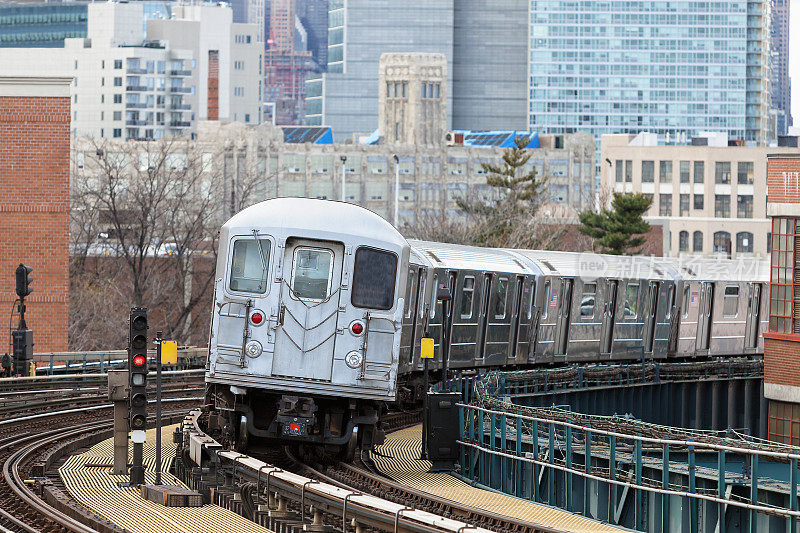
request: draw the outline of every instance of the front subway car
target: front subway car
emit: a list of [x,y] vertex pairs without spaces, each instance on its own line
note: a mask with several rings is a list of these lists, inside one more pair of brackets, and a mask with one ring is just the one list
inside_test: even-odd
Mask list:
[[302,198],[283,198],[264,201],[237,213],[221,228],[207,371],[206,403],[211,410],[208,426],[221,430],[241,449],[253,441],[310,443],[338,447],[352,447],[357,439],[367,444],[379,439],[376,429],[382,403],[395,400],[405,278],[409,254],[408,242],[389,224],[375,213],[351,204]]

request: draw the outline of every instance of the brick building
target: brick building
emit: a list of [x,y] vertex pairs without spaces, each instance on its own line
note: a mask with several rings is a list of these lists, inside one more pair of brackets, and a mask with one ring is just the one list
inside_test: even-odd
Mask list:
[[[27,325],[34,331],[34,352],[66,350],[68,338],[68,274],[70,115],[70,78],[25,78],[0,76],[0,199],[0,308],[10,310],[16,297],[14,290],[14,270],[20,262],[33,268],[33,293],[28,299]],[[11,351],[9,346],[0,352]]]
[[767,172],[768,194],[767,214],[771,218],[772,230],[769,321],[769,331],[764,333],[764,393],[769,402],[769,439],[796,445],[800,444],[800,154],[775,153],[767,155]]

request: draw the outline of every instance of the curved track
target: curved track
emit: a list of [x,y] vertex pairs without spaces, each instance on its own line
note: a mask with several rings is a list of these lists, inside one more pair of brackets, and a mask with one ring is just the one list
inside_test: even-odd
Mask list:
[[[67,531],[86,533],[97,531],[98,527],[84,524],[48,503],[44,497],[43,487],[52,484],[48,479],[32,475],[32,470],[41,466],[44,456],[76,439],[96,436],[96,440],[106,437],[114,424],[111,420],[112,406],[95,401],[94,405],[77,409],[70,409],[3,420],[0,429],[0,462],[2,466],[2,476],[0,480],[0,532],[3,528],[15,532],[38,533],[59,533]],[[198,398],[174,398],[165,401],[171,405],[170,411],[164,413],[164,418],[182,415],[197,404]],[[98,518],[98,524],[103,521]]]

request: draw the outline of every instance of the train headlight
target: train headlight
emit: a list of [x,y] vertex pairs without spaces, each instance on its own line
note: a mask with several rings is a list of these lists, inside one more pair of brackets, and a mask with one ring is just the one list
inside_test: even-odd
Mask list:
[[245,346],[245,352],[248,357],[255,358],[261,355],[263,349],[261,343],[255,340],[250,340]]
[[357,369],[362,365],[363,361],[363,354],[357,351],[350,351],[345,357],[345,362],[348,367],[352,369]]

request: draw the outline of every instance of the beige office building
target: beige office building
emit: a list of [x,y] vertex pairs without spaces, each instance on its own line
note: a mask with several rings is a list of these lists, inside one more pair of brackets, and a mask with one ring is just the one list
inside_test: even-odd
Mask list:
[[766,175],[766,158],[769,153],[800,152],[799,148],[748,146],[728,139],[726,134],[711,133],[692,139],[691,143],[660,144],[655,134],[644,133],[637,135],[603,135],[601,139],[601,180],[600,197],[610,203],[612,192],[634,192],[652,195],[653,202],[645,218],[650,222],[664,227],[664,255],[676,257],[689,254],[710,257],[765,257],[769,250],[770,223],[766,215],[767,180]]

